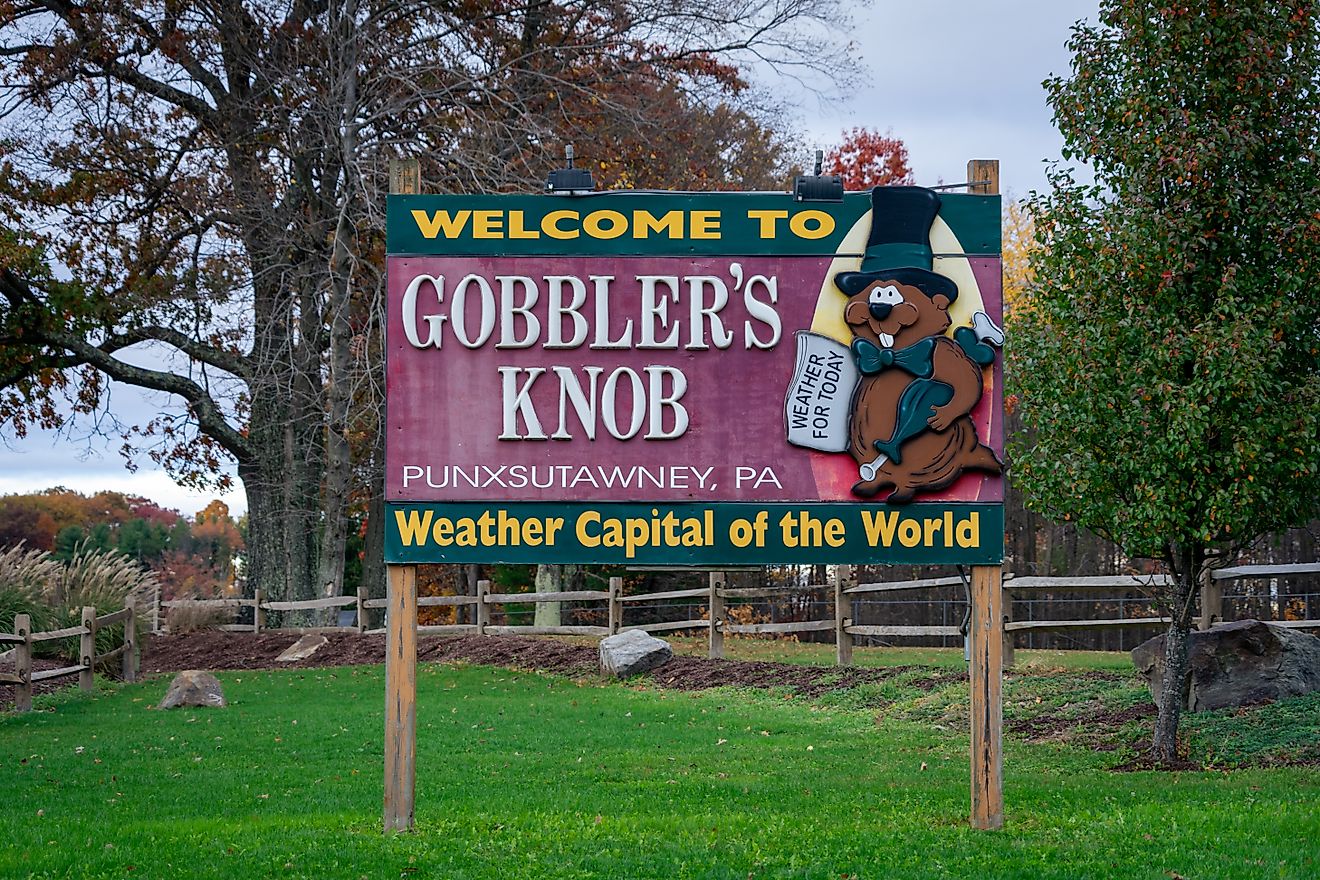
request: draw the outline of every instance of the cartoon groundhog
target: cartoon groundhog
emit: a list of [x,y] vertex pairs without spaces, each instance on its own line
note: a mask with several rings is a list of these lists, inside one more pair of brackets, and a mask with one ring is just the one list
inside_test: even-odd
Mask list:
[[981,443],[969,414],[983,392],[982,370],[993,362],[994,352],[987,343],[1002,345],[1002,333],[985,313],[977,313],[972,327],[957,327],[952,338],[945,334],[952,324],[947,310],[959,295],[953,280],[930,271],[933,261],[928,232],[941,204],[937,193],[920,187],[881,187],[872,192],[872,229],[861,271],[840,273],[833,281],[848,298],[843,315],[854,337],[850,346],[862,376],[852,407],[850,452],[859,465],[860,480],[851,488],[855,496],[870,497],[891,486],[888,503],[908,503],[916,493],[943,489],[969,468],[1000,474],[1003,465],[992,449]]

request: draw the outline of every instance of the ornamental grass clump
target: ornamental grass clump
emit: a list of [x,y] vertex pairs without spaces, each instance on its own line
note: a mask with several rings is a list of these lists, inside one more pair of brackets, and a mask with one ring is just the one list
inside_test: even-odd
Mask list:
[[[131,598],[139,608],[145,608],[160,585],[153,574],[141,568],[129,557],[117,552],[99,552],[80,545],[66,564],[57,566],[59,576],[50,583],[45,593],[45,600],[51,608],[54,629],[80,625],[83,606],[94,607],[98,616],[121,610]],[[123,623],[99,629],[96,635],[96,652],[100,654],[109,652],[123,643]],[[58,646],[57,655],[78,662],[79,641],[76,637],[51,643]]]
[[47,587],[58,580],[62,566],[45,551],[27,550],[20,544],[0,552],[0,632],[14,632],[14,617],[20,613],[29,614],[33,631],[47,630],[52,613],[44,598]]
[[[139,607],[147,607],[159,585],[153,574],[140,568],[131,558],[116,552],[101,552],[79,545],[69,561],[63,564],[46,551],[25,550],[21,544],[0,552],[0,631],[13,632],[15,614],[26,613],[31,619],[31,633],[46,632],[81,625],[83,606],[94,607],[98,616],[119,611],[131,597]],[[34,643],[33,656],[79,662],[79,637],[75,637]],[[123,643],[123,623],[99,629],[96,638],[96,653],[107,653]]]

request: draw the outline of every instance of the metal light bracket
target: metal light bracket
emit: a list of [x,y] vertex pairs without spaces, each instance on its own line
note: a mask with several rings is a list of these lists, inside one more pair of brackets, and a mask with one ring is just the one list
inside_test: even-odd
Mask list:
[[565,149],[566,167],[551,171],[546,182],[546,191],[551,194],[562,195],[586,195],[594,191],[594,183],[590,170],[574,168],[575,153],[573,145],[569,144]]
[[841,177],[836,175],[822,175],[823,151],[817,150],[815,154],[814,174],[810,176],[799,176],[794,178],[794,201],[842,202],[844,194],[844,186]]

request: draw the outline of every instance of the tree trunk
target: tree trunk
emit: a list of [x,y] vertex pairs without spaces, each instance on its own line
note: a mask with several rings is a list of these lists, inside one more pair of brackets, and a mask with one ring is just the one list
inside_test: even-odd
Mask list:
[[286,492],[288,483],[299,480],[300,474],[271,476],[253,465],[240,465],[239,474],[243,481],[248,503],[248,531],[246,544],[248,596],[258,587],[269,600],[280,601],[314,598],[312,542],[307,534],[310,511],[296,509],[298,500],[303,499],[303,492]]
[[1191,544],[1169,549],[1166,559],[1174,581],[1163,607],[1172,619],[1166,634],[1164,666],[1162,676],[1157,718],[1152,745],[1153,758],[1162,763],[1171,763],[1177,759],[1177,738],[1180,719],[1188,694],[1188,652],[1201,571],[1205,563],[1206,555],[1204,546]]
[[330,297],[327,310],[329,321],[329,373],[325,388],[327,415],[325,438],[325,468],[322,505],[324,526],[319,549],[318,584],[324,596],[342,595],[348,524],[347,507],[352,484],[351,450],[347,434],[350,416],[352,356],[350,350],[352,335],[350,320],[354,256],[357,245],[351,215],[357,208],[358,97],[357,90],[358,64],[353,29],[357,3],[350,1],[342,7],[331,6],[332,25],[339,35],[340,119],[336,121],[342,127],[340,165],[342,178],[338,201],[332,206],[337,212],[330,266]]
[[1166,632],[1165,653],[1158,712],[1152,747],[1153,757],[1161,763],[1173,763],[1177,758],[1177,737],[1181,713],[1185,702],[1190,626],[1175,620]]
[[384,559],[385,527],[385,509],[384,486],[382,420],[378,418],[376,431],[370,446],[369,480],[370,494],[368,503],[362,576],[362,585],[366,587],[371,598],[380,598],[386,596],[386,576]]
[[[534,587],[535,592],[554,592],[571,590],[579,574],[579,565],[549,565],[543,564],[537,566]],[[537,603],[535,612],[534,626],[560,626],[562,617],[561,612],[561,603],[557,602]]]

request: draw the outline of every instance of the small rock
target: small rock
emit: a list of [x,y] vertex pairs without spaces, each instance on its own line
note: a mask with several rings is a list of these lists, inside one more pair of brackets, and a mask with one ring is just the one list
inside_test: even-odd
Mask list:
[[328,643],[328,638],[322,634],[306,634],[275,658],[276,662],[296,662],[307,658]]
[[[1196,712],[1247,705],[1297,696],[1320,690],[1320,638],[1295,630],[1255,620],[1243,620],[1214,626],[1209,630],[1190,633],[1188,657],[1190,681],[1186,710]],[[1154,699],[1159,700],[1164,666],[1165,636],[1161,635],[1140,645],[1131,652],[1134,666],[1145,675]]]
[[220,683],[212,674],[199,670],[185,670],[176,675],[158,708],[167,709],[184,706],[213,707],[218,708],[228,706]]
[[667,662],[672,656],[672,650],[669,644],[640,630],[630,630],[602,639],[599,648],[600,668],[603,674],[621,678],[652,670]]

